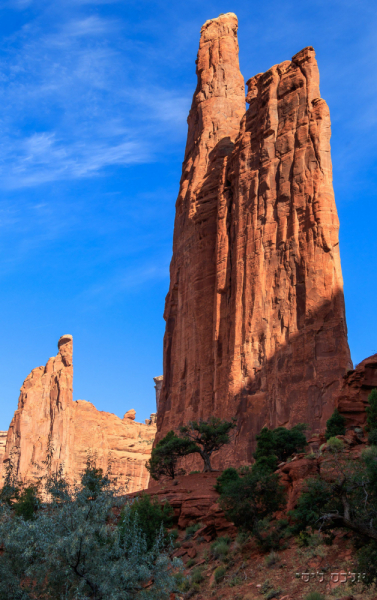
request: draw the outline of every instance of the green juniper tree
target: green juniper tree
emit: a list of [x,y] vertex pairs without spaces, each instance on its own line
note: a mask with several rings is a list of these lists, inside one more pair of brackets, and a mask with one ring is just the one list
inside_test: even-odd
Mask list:
[[180,427],[180,437],[194,444],[195,448],[191,452],[199,453],[204,463],[204,472],[208,472],[213,470],[211,464],[211,455],[216,452],[225,445],[231,442],[230,431],[236,427],[236,420],[235,418],[230,421],[223,420],[216,417],[211,417],[206,421],[202,420],[198,421],[191,421],[186,425]]
[[164,438],[160,440],[152,450],[151,457],[146,463],[146,467],[153,479],[158,480],[163,476],[167,476],[173,480],[178,473],[184,474],[184,469],[177,469],[177,463],[179,459],[186,455],[197,451],[196,445],[191,441],[187,439],[183,439],[175,434],[174,431],[170,431]]
[[345,435],[346,431],[345,428],[345,424],[346,420],[339,412],[336,407],[330,419],[326,423],[326,429],[325,436],[327,440],[338,435]]

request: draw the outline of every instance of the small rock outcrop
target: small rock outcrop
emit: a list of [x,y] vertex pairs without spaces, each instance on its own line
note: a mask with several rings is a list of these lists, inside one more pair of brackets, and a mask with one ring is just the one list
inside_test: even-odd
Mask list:
[[237,19],[232,12],[206,22],[202,28],[197,61],[197,85],[188,119],[188,136],[176,209],[170,287],[165,306],[164,377],[159,400],[156,441],[183,423],[213,415],[223,418],[237,417],[238,427],[234,444],[223,449],[215,460],[215,466],[245,464],[251,462],[256,436],[262,427],[291,426],[299,422],[309,423],[311,433],[322,431],[336,404],[344,375],[352,366],[348,344],[338,234],[339,225],[333,190],[330,145],[331,126],[328,106],[320,96],[318,68],[313,47],[306,47],[293,57],[250,79],[246,98],[249,108],[245,111],[244,85],[238,62]]
[[113,414],[97,410],[92,403],[82,400],[73,401],[72,394],[73,372],[72,354],[73,348],[72,336],[66,335],[60,338],[58,345],[59,352],[56,357],[50,358],[45,367],[39,367],[33,370],[25,380],[21,390],[18,405],[8,431],[3,461],[7,461],[11,456],[18,478],[25,483],[33,481],[44,473],[46,457],[49,448],[53,450],[52,469],[56,469],[59,464],[63,464],[63,471],[69,480],[78,479],[86,464],[88,453],[96,456],[97,465],[105,471],[111,466],[111,472],[117,478],[120,485],[126,485],[129,492],[142,489],[148,486],[149,474],[144,466],[150,455],[156,429],[153,419],[148,425],[135,422],[135,410],[129,410],[123,420]]
[[355,369],[349,370],[345,376],[338,400],[338,410],[346,419],[346,427],[362,427],[366,425],[366,407],[368,404],[368,397],[371,391],[377,387],[377,353],[367,358],[357,365]]

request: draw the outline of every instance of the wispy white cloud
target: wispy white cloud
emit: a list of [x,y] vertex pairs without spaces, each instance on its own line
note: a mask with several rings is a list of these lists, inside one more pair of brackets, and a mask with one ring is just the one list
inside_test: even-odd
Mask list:
[[108,167],[154,161],[163,146],[169,150],[168,133],[171,141],[177,138],[177,129],[184,134],[185,122],[189,100],[180,90],[167,90],[155,82],[149,82],[145,73],[138,73],[134,61],[132,44],[127,40],[120,22],[95,15],[74,18],[69,14],[47,31],[38,20],[28,23],[17,33],[3,43],[0,65],[0,100],[2,107],[0,126],[0,186],[11,189],[37,185],[57,180],[97,176]]

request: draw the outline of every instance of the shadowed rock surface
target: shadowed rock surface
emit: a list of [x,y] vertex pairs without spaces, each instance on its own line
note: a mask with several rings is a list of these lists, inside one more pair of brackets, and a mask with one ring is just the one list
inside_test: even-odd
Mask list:
[[72,359],[73,344],[71,335],[65,335],[60,338],[58,345],[59,351],[56,357],[50,358],[45,367],[39,367],[33,370],[26,379],[21,389],[18,406],[9,428],[5,452],[2,459],[6,461],[12,455],[18,477],[24,482],[32,482],[37,477],[45,474],[47,453],[49,445],[53,448],[52,470],[56,469],[60,463],[68,479],[78,479],[85,468],[88,452],[97,457],[97,466],[106,471],[110,463],[112,474],[118,478],[118,484],[127,485],[130,492],[148,487],[149,474],[145,468],[145,462],[149,459],[156,429],[154,420],[148,425],[135,422],[135,410],[129,410],[122,419],[113,414],[98,410],[89,402],[82,400],[73,401],[72,396],[73,366]]
[[341,414],[346,417],[346,427],[362,427],[366,425],[366,407],[368,404],[368,397],[372,390],[377,388],[377,353],[367,358],[357,365],[355,369],[349,370],[344,378],[343,383],[338,402],[338,408]]
[[[230,13],[206,22],[202,28],[197,63],[198,82],[188,120],[188,135],[176,212],[169,290],[165,308],[166,330],[164,340],[164,378],[159,400],[156,441],[182,423],[215,415],[222,418],[238,417],[238,428],[234,444],[225,448],[213,464],[223,466],[250,462],[256,435],[262,427],[291,426],[301,421],[309,424],[312,433],[323,429],[335,406],[344,375],[352,366],[348,344],[338,234],[339,225],[332,184],[329,108],[319,93],[319,74],[313,48],[307,47],[292,58],[249,80],[246,112],[242,77],[239,70],[236,15]],[[192,467],[198,460],[190,458],[185,464]]]

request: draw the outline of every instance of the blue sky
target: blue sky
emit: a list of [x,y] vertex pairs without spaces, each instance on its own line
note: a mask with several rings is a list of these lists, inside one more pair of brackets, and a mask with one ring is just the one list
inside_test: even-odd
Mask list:
[[0,0],[0,272],[2,325],[0,351],[0,429],[7,429],[17,404],[19,389],[31,369],[46,363],[55,353],[59,336],[68,332],[74,336],[74,399],[87,399],[100,408],[120,415],[134,407],[140,421],[155,409],[152,377],[162,373],[163,308],[169,280],[174,211],[185,144],[187,115],[196,83],[195,64],[200,28],[204,21],[230,11],[238,14],[241,71],[246,79],[290,57],[307,45],[315,46],[321,74],[321,93],[330,106],[332,122],[332,152],[335,191],[341,226],[341,250],[350,345],[354,363],[377,351],[376,271],[377,173],[377,4],[373,1],[210,1],[165,2],[94,0]]

